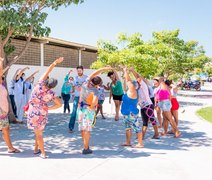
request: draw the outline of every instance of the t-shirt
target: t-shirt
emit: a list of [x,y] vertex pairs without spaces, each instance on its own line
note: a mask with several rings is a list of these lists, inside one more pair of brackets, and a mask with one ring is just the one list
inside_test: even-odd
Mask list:
[[5,87],[1,84],[0,85],[0,108],[6,113],[8,113],[9,109],[8,101],[7,96],[7,91]]
[[143,108],[151,104],[152,104],[152,102],[150,98],[149,93],[148,87],[144,81],[142,80],[138,83],[140,83],[140,87],[138,91],[139,96],[140,100],[139,104],[141,108]]
[[66,75],[64,79],[64,84],[63,82],[62,91],[61,89],[62,93],[67,94],[69,94],[72,88],[73,84],[73,82],[69,82],[69,75]]
[[123,90],[121,81],[118,81],[117,79],[115,86],[112,82],[110,86],[112,89],[112,94],[115,95],[119,96],[124,94],[124,91]]
[[98,100],[105,100],[105,94],[104,87],[99,87],[98,90],[99,91],[98,96]]
[[88,77],[86,80],[87,81],[83,83],[81,90],[80,103],[83,103],[85,105],[89,105],[87,106],[91,105],[94,97],[95,96],[99,97],[98,96],[98,89],[94,87],[88,87],[89,79]]
[[154,90],[152,86],[148,85],[149,94],[150,98],[154,98]]
[[89,76],[83,75],[82,77],[78,76],[75,77],[74,83],[75,89],[74,88],[75,96],[75,97],[79,97],[80,95],[81,88],[83,83],[85,82],[88,77]]

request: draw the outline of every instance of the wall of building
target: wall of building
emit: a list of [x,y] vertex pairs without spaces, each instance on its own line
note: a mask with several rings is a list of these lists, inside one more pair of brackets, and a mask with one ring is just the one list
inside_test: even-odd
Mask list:
[[[64,61],[55,68],[49,76],[58,79],[58,86],[54,89],[59,96],[63,82],[63,79],[70,69],[74,70],[72,75],[74,78],[77,74],[75,69],[79,64],[79,50],[75,48],[75,49],[62,44],[60,45],[53,45],[52,43],[42,44],[42,46],[40,42],[30,42],[29,46],[23,56],[18,60],[16,64],[12,65],[9,71],[8,70],[7,82],[10,83],[17,69],[21,69],[27,66],[31,68],[25,72],[27,77],[37,70],[40,72],[35,76],[35,82],[37,82],[40,76],[44,73],[47,68],[56,58],[60,57],[64,57]],[[97,55],[95,52],[91,52],[84,50],[86,51],[81,51],[81,64],[84,66],[86,75],[89,75],[93,70],[89,69],[91,64],[97,59]],[[16,48],[15,52],[8,56],[9,61],[20,53],[24,46],[26,42],[23,40],[16,39],[12,39],[12,43]],[[109,79],[104,75],[102,75],[103,80],[107,83]]]
[[[61,94],[61,90],[63,83],[64,78],[67,73],[72,69],[73,71],[74,72],[70,75],[74,77],[77,75],[76,70],[75,68],[69,68],[59,67],[55,67],[51,73],[50,72],[50,77],[55,78],[58,80],[58,84],[54,90],[58,96],[59,95]],[[35,82],[39,81],[38,80],[45,71],[47,68],[48,67],[34,66],[28,66],[30,69],[25,71],[26,77],[26,78],[31,75],[31,74],[37,70],[39,70],[39,72],[35,77]],[[10,68],[8,72],[7,80],[8,86],[11,81],[17,69],[22,69],[27,66],[24,65],[19,65],[15,64]],[[102,74],[101,77],[102,78],[105,85],[111,80],[105,75],[107,74]],[[85,75],[89,75],[94,71],[90,69],[89,69],[85,69],[84,72]]]

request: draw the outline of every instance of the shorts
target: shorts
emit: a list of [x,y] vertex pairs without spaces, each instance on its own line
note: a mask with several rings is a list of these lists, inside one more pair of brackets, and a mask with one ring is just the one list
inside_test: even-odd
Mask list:
[[0,107],[0,130],[2,130],[4,128],[8,127],[9,125],[8,117],[6,112],[4,112]]
[[172,106],[171,103],[171,102],[168,98],[167,100],[163,100],[158,102],[158,106],[160,107],[161,111],[170,111]]
[[157,124],[157,123],[154,113],[154,109],[153,104],[150,105],[145,107],[141,109],[141,115],[143,122],[143,126],[148,126],[148,121],[152,121],[151,122],[153,126]]
[[171,103],[172,105],[171,110],[178,110],[179,108],[179,104],[176,98],[171,98]]
[[78,108],[77,111],[78,127],[79,131],[92,131],[92,126],[94,119],[96,113],[95,110],[92,110],[88,108]]
[[98,105],[102,105],[104,102],[104,100],[98,100]]
[[141,132],[141,123],[140,123],[138,115],[133,115],[132,113],[129,115],[124,116],[123,122],[125,123],[125,128],[126,130],[130,130],[132,129],[137,133]]
[[114,95],[113,93],[112,97],[113,95],[113,100],[117,100],[122,101],[122,98],[123,94],[121,95]]

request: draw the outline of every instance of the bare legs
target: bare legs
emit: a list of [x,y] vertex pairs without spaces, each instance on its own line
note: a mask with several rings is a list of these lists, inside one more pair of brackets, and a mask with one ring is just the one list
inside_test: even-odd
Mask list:
[[163,120],[162,122],[161,111],[160,109],[157,105],[155,108],[157,114],[157,118],[159,122],[159,124],[158,128],[162,128],[162,124]]
[[19,150],[13,147],[10,137],[10,130],[8,125],[6,128],[2,128],[2,138],[3,138],[5,142],[8,147],[8,152],[16,152],[14,153],[21,152]]
[[[126,132],[126,143],[122,144],[122,146],[131,146],[131,139],[132,133],[132,129],[127,129]],[[138,148],[140,148],[144,147],[142,139],[142,132],[140,132],[136,133],[136,134],[138,142],[137,144],[132,147]]]
[[38,151],[38,147],[39,148],[41,152],[41,156],[44,158],[46,158],[46,154],[44,148],[43,132],[43,130],[34,130],[35,134],[35,147],[34,151],[37,152]]
[[97,110],[96,113],[97,116],[99,112],[99,110],[101,114],[103,119],[105,119],[104,115],[103,114],[103,108],[102,104],[98,104]]
[[169,122],[170,123],[172,128],[175,135],[175,137],[179,137],[180,135],[180,133],[177,126],[175,122],[172,118],[172,115],[170,111],[165,111],[163,112],[164,120],[164,124],[163,122],[164,129],[164,133],[162,134],[166,135],[168,131],[168,120]]
[[118,121],[119,119],[119,114],[120,108],[122,101],[116,100],[114,100],[115,106],[115,111],[116,115],[115,116],[115,120]]
[[179,122],[178,115],[178,110],[171,110],[171,112],[176,124],[178,127],[178,120]]
[[81,131],[82,140],[83,142],[83,146],[85,150],[89,149],[90,133],[90,131]]

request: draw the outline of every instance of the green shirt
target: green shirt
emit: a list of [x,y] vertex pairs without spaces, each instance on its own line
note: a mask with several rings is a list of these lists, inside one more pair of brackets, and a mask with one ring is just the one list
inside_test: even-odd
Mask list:
[[73,86],[73,82],[69,82],[69,75],[66,75],[64,79],[64,82],[62,88],[62,93],[66,94],[70,94],[71,91]]
[[115,95],[119,96],[124,94],[121,81],[118,81],[117,79],[115,86],[112,82],[111,85],[110,85],[112,89],[112,94]]

